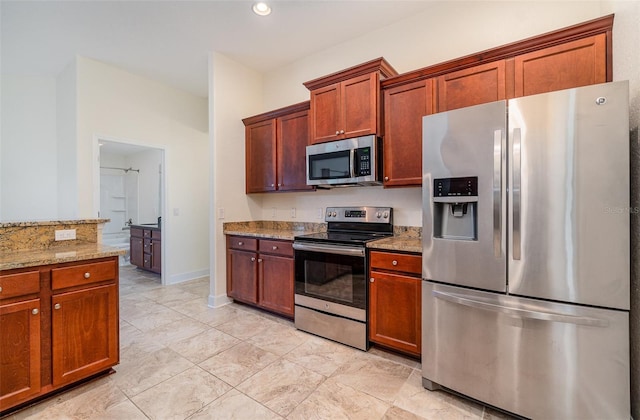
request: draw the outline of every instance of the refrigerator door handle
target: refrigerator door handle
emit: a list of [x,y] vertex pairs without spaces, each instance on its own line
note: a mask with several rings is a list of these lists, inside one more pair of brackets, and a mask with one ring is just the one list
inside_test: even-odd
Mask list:
[[514,260],[521,260],[521,128],[514,128],[513,133],[513,158],[512,175],[513,183],[512,187],[513,211],[513,250],[512,254]]
[[501,242],[502,236],[502,213],[501,215],[502,206],[502,130],[494,130],[494,146],[493,189],[493,233],[494,255],[498,259],[501,255],[501,250],[502,246]]
[[480,300],[476,300],[466,296],[443,292],[434,290],[431,294],[435,297],[450,302],[478,309],[493,311],[516,317],[546,321],[569,323],[579,325],[598,327],[609,327],[609,321],[607,320],[584,316],[577,316],[552,312],[544,312],[519,308],[515,308],[501,305],[497,303],[493,303]]

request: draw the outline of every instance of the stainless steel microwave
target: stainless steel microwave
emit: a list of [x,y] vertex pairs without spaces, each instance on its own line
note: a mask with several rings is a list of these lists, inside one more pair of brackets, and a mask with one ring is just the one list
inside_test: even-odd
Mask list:
[[382,141],[374,135],[354,138],[306,146],[306,159],[307,185],[311,185],[328,188],[338,186],[363,185],[381,185],[382,169]]

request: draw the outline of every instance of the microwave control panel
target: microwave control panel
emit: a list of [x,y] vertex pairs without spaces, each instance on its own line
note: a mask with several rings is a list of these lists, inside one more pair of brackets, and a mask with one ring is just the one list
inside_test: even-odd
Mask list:
[[371,147],[363,147],[355,150],[355,166],[356,176],[366,176],[371,175]]

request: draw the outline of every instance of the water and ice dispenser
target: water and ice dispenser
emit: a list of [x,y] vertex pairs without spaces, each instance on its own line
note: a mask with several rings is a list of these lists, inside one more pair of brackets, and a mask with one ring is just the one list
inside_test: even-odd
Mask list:
[[477,240],[477,216],[478,194],[477,177],[459,177],[457,178],[444,178],[434,179],[433,194],[433,236],[437,238],[459,240]]

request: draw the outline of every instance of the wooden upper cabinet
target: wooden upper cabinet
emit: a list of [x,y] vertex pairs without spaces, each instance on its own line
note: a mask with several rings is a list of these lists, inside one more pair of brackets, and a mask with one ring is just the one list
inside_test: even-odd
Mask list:
[[339,83],[334,84],[311,92],[311,132],[312,144],[336,140],[350,138],[377,133],[379,125],[378,121],[379,115],[379,73],[371,73],[371,74],[358,77]]
[[529,53],[516,56],[514,61],[515,69],[515,96],[518,97],[607,82],[607,37],[605,33],[554,46]]
[[380,80],[398,74],[382,57],[345,70],[303,84],[310,90],[310,122],[311,144],[319,143],[374,134],[381,134],[381,111]]
[[309,143],[309,126],[308,109],[277,118],[276,122],[277,132],[277,186],[279,191],[306,190],[310,190],[314,188],[306,184],[306,147]]
[[341,110],[341,84],[337,83],[332,85],[318,89],[312,92],[310,98],[312,111],[311,118],[311,135],[312,143],[318,143],[336,140],[340,138],[339,128],[342,123]]
[[501,100],[506,98],[506,83],[505,60],[502,60],[475,66],[461,70],[448,73],[437,78],[437,92],[438,100],[437,112],[442,112],[455,109]]
[[384,116],[385,120],[384,153],[384,175],[383,182],[385,187],[421,185],[422,171],[422,117],[429,114],[433,113],[433,79],[428,79],[391,88],[384,90]]
[[255,193],[275,191],[312,190],[313,188],[306,185],[306,169],[305,165],[306,147],[309,143],[309,101],[243,119],[245,125],[246,159],[246,193]]
[[246,152],[246,192],[249,193],[272,191],[276,189],[276,124],[275,120],[268,120],[246,126],[245,132]]

